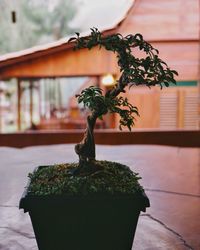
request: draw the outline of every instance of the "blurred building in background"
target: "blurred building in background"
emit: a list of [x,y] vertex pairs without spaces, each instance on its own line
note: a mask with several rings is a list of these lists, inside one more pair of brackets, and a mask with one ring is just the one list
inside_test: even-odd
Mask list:
[[[118,77],[119,73],[115,54],[95,48],[90,51],[84,49],[77,51],[73,51],[73,43],[68,43],[69,36],[54,42],[0,56],[0,80],[10,94],[6,97],[9,104],[5,108],[5,100],[0,102],[1,122],[1,131],[5,132],[29,129],[79,129],[84,127],[87,111],[77,104],[74,96],[83,88],[90,85],[97,85],[104,89],[108,89]],[[199,18],[200,12],[198,0],[162,0],[143,0],[127,1],[120,2],[113,19],[103,18],[102,23],[97,27],[105,34],[121,33],[125,36],[129,34],[141,33],[145,39],[160,51],[160,56],[172,68],[178,71],[177,86],[171,86],[161,91],[159,88],[133,87],[127,94],[133,104],[139,108],[140,117],[136,122],[136,128],[167,129],[199,129],[199,103],[200,57]],[[89,24],[93,27],[97,22],[91,18],[102,17],[103,13],[107,15],[113,11],[104,4],[104,8],[91,9],[87,16],[88,22],[84,21],[86,17],[80,10],[71,22],[71,26],[75,29],[83,25],[82,29],[87,29]],[[118,116],[107,115],[104,120],[97,123],[97,128],[118,128]],[[1,100],[6,96],[4,88],[1,89]],[[11,114],[9,120],[4,114]]]

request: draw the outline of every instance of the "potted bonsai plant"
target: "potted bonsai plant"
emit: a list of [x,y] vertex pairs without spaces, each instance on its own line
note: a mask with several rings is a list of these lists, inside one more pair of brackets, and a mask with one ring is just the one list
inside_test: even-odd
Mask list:
[[[138,181],[140,178],[137,173],[133,173],[128,166],[114,162],[96,160],[95,147],[94,131],[96,120],[108,113],[118,113],[120,117],[120,129],[124,126],[130,130],[134,123],[135,115],[138,115],[138,109],[130,103],[127,98],[120,95],[126,91],[127,87],[134,85],[145,85],[149,87],[157,85],[168,87],[170,83],[176,83],[174,77],[178,73],[170,69],[165,62],[158,57],[158,51],[151,46],[148,42],[144,41],[142,35],[138,34],[134,35],[129,35],[124,37],[120,34],[115,34],[104,36],[95,28],[93,28],[89,37],[81,37],[77,32],[77,36],[70,39],[69,42],[75,43],[75,49],[81,49],[86,48],[90,49],[96,46],[102,47],[112,52],[116,53],[121,74],[114,87],[104,93],[99,87],[91,86],[83,90],[77,97],[79,103],[83,103],[85,107],[89,109],[90,113],[87,118],[87,126],[82,141],[75,146],[75,151],[79,158],[79,163],[60,164],[49,166],[40,166],[33,173],[29,174],[30,181],[20,202],[20,207],[29,212],[35,233],[37,242],[39,249],[46,250],[62,250],[66,249],[73,250],[79,250],[83,249],[92,250],[129,250],[131,249],[138,218],[140,211],[144,211],[149,205],[149,201]],[[135,48],[139,48],[146,56],[142,58],[135,57],[133,53]]]

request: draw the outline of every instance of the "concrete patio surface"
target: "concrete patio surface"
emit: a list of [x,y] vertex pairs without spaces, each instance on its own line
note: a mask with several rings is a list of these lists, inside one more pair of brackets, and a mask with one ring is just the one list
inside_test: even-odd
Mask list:
[[[141,183],[145,188],[146,192],[150,199],[151,207],[147,209],[146,213],[141,213],[132,250],[183,250],[187,249],[200,250],[200,148],[183,148],[164,146],[142,145],[104,146],[97,145],[97,159],[103,159],[121,162],[130,166],[135,172],[139,172],[142,178]],[[66,145],[60,145],[29,147],[21,149],[2,147],[0,149],[0,250],[38,250],[37,246],[29,217],[29,215],[18,209],[18,204],[24,188],[27,182],[27,176],[36,166],[56,163],[73,162],[78,159],[73,149],[74,145],[70,144]]]

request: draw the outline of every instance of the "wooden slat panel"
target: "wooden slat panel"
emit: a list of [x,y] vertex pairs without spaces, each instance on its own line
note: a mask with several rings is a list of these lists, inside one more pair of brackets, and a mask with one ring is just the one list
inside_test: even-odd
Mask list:
[[168,128],[175,129],[177,126],[177,119],[176,121],[177,115],[177,96],[176,92],[162,92],[160,96],[160,128]]
[[184,117],[185,115],[184,123],[184,127],[188,129],[194,129],[198,128],[198,113],[199,101],[199,97],[198,93],[192,93],[188,92],[186,93],[185,102],[185,112]]
[[199,98],[198,87],[175,87],[173,88],[165,89],[165,90],[161,92],[160,103],[160,128],[176,128],[195,129],[199,129],[198,126],[198,120]]

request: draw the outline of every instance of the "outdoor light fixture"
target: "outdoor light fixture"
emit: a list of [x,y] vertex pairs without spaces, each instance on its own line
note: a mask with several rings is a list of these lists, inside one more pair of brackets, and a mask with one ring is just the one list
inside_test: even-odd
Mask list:
[[109,86],[107,87],[112,86],[113,86],[115,82],[115,80],[113,76],[114,75],[107,73],[109,74],[105,74],[102,78],[102,80],[101,80],[103,85],[105,86]]

